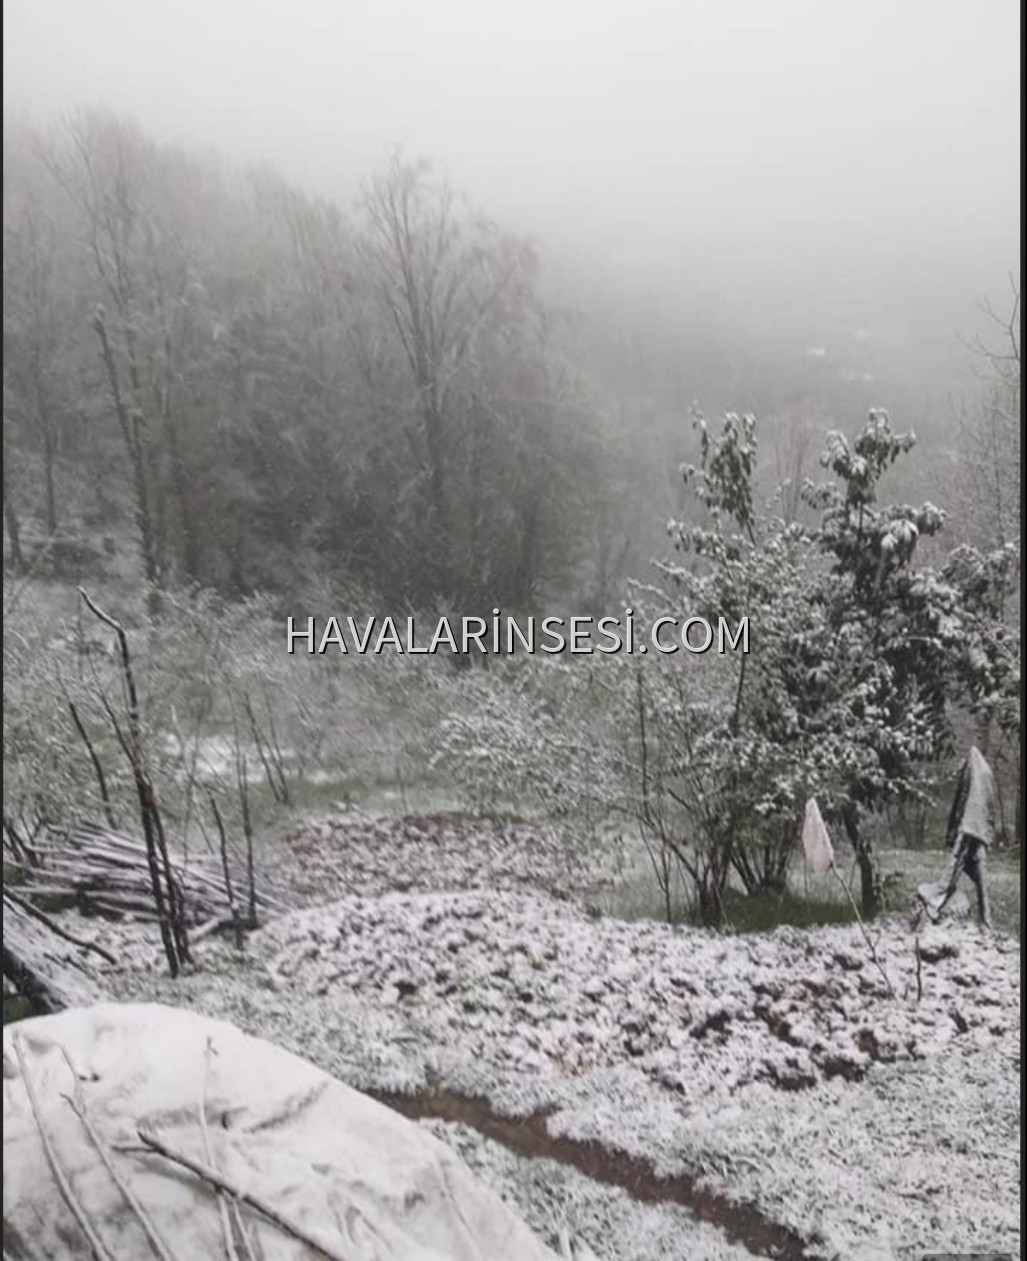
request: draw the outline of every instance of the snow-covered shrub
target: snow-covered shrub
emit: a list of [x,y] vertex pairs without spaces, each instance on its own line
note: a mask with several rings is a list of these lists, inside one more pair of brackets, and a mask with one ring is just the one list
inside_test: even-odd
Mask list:
[[489,671],[466,672],[449,692],[450,704],[438,727],[438,745],[432,764],[450,778],[469,805],[480,811],[536,812],[549,819],[560,821],[572,834],[590,836],[611,813],[618,794],[616,725],[605,661],[583,656],[566,663],[555,658],[525,657],[498,661]]
[[74,803],[89,802],[95,792],[95,783],[63,693],[64,686],[74,689],[73,656],[64,646],[43,640],[28,610],[19,610],[11,591],[5,589],[5,622],[3,640],[3,759],[5,843],[28,843],[44,823],[66,817]]

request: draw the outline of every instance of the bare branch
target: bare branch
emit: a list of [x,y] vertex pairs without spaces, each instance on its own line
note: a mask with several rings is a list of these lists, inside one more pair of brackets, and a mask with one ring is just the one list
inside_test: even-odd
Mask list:
[[302,1242],[328,1261],[346,1261],[344,1255],[331,1245],[298,1223],[293,1221],[258,1195],[247,1191],[230,1177],[212,1168],[207,1164],[178,1151],[152,1133],[138,1128],[138,1137],[147,1149],[188,1170],[202,1181],[226,1193],[261,1214],[285,1233]]
[[47,1161],[63,1199],[71,1211],[87,1240],[96,1261],[115,1261],[114,1255],[103,1241],[85,1209],[72,1189],[69,1179],[58,1157],[51,1138],[41,1115],[32,1082],[22,1048],[20,1036],[16,1031],[11,1038],[32,1114],[36,1125]]

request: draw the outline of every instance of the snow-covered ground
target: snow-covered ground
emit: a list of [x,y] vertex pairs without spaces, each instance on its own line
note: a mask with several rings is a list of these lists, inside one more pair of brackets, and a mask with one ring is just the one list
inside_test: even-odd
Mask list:
[[[559,850],[529,832],[430,819],[396,825],[360,818],[317,825],[291,840],[276,876],[313,903],[273,921],[250,938],[243,958],[225,942],[203,943],[197,969],[173,984],[136,948],[142,931],[91,922],[75,928],[123,948],[127,966],[107,978],[116,996],[175,1002],[226,1018],[305,1056],[354,1086],[414,1096],[425,1113],[433,1097],[450,1101],[428,1125],[456,1148],[543,1233],[561,1216],[604,1258],[736,1258],[749,1255],[915,1258],[926,1252],[999,1250],[1019,1257],[1019,944],[960,922],[921,933],[918,962],[913,933],[900,919],[873,927],[879,969],[856,925],[736,937],[593,917],[572,900],[531,890],[559,888]],[[524,1118],[524,1126],[474,1133],[475,1117]],[[631,1199],[626,1184],[642,1195],[638,1168],[648,1170],[648,1204]],[[606,1183],[595,1178],[597,1153],[609,1155]]]
[[402,892],[460,889],[528,888],[562,895],[596,893],[612,889],[619,877],[619,857],[611,847],[599,855],[580,851],[551,830],[541,830],[522,824],[491,824],[453,813],[409,815],[400,819],[371,815],[355,809],[345,814],[307,821],[267,855],[263,870],[284,894],[321,902],[350,894],[373,896],[392,891]]

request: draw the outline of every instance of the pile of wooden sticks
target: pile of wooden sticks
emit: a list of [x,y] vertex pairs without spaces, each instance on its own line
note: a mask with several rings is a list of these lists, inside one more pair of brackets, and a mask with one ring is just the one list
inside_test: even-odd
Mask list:
[[[16,857],[5,852],[5,868],[18,871],[13,886],[20,896],[51,909],[74,908],[85,914],[128,916],[143,920],[157,920],[146,848],[144,842],[101,826],[87,824],[60,831],[48,831],[33,840],[31,850]],[[170,858],[172,875],[181,893],[185,919],[192,928],[218,922],[230,924],[239,916],[249,919],[251,910],[263,916],[286,908],[264,890],[253,889],[251,898],[244,864],[232,863],[226,880],[225,864],[217,856],[199,853],[185,857],[177,855]]]

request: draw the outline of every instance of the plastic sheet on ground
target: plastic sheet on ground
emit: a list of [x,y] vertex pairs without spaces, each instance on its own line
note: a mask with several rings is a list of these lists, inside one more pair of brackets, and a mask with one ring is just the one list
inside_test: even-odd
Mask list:
[[[89,1134],[90,1127],[172,1258],[226,1258],[224,1198],[203,1178],[142,1147],[139,1131],[153,1135],[168,1148],[214,1170],[236,1189],[270,1206],[300,1233],[324,1244],[323,1253],[243,1203],[239,1214],[258,1258],[282,1261],[325,1255],[359,1261],[553,1261],[554,1256],[494,1193],[481,1185],[449,1149],[418,1126],[324,1073],[306,1061],[220,1021],[158,1004],[101,1004],[10,1025],[4,1029],[4,1254],[12,1258],[93,1256],[86,1232],[58,1187],[45,1138],[74,1198],[113,1257],[159,1255]],[[71,1105],[76,1095],[89,1127]]]

